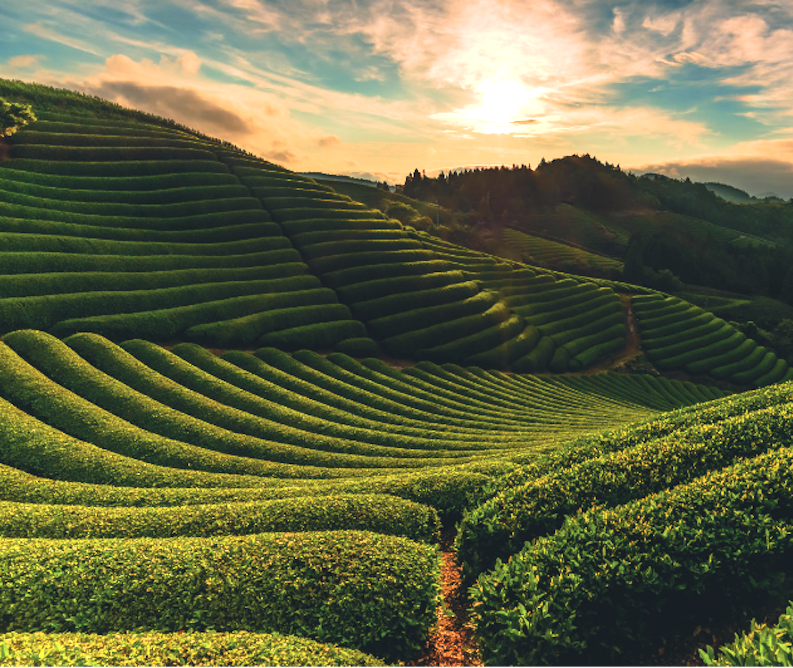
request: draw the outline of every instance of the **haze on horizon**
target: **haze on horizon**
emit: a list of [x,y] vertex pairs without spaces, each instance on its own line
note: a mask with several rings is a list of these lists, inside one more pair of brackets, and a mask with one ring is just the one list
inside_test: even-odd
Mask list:
[[28,0],[0,6],[0,76],[75,89],[176,120],[297,171],[318,171],[400,182],[416,168],[431,172],[470,165],[529,164],[584,152],[627,169],[729,183],[755,194],[771,191],[793,198],[793,4],[787,0],[661,0],[657,1],[539,0],[129,0]]

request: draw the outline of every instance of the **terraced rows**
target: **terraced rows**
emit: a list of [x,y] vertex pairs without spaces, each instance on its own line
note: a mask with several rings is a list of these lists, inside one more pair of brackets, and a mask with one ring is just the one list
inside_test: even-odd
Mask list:
[[[314,181],[181,130],[142,123],[81,118],[78,122],[48,115],[15,136],[11,158],[0,165],[0,254],[4,260],[0,284],[0,317],[5,331],[34,327],[62,337],[81,331],[96,332],[117,341],[134,336],[161,341],[181,339],[221,348],[333,349],[360,357],[378,354],[375,339],[391,357],[470,364],[531,372],[578,370],[603,359],[620,347],[625,335],[614,319],[604,332],[577,328],[564,309],[577,289],[582,296],[593,284],[573,288],[569,280],[545,295],[553,300],[527,308],[536,291],[530,271],[515,271],[518,266],[405,229],[401,224]],[[579,299],[578,318],[582,324],[589,314],[599,318],[609,288],[602,288],[591,313],[588,301]],[[515,289],[507,296],[499,292],[505,279]]]
[[[633,421],[654,412],[720,396],[707,388],[606,374],[584,378],[544,379],[424,363],[400,372],[375,359],[358,362],[340,352],[326,357],[305,350],[291,355],[268,347],[251,354],[231,351],[218,358],[195,344],[180,344],[170,351],[138,339],[118,346],[95,334],[76,334],[62,341],[42,332],[26,330],[8,334],[1,348],[4,372],[0,387],[9,412],[24,421],[36,420],[49,437],[71,443],[73,474],[67,475],[64,462],[51,469],[43,443],[21,431],[23,450],[6,449],[4,463],[24,468],[35,460],[37,473],[53,477],[103,477],[103,482],[119,481],[113,466],[101,467],[105,460],[143,468],[133,476],[149,475],[160,484],[179,486],[194,478],[204,487],[257,484],[304,484],[306,479],[344,478],[456,467],[538,452],[576,434],[612,424],[615,419]],[[565,407],[565,418],[558,417],[559,406]]]
[[[458,518],[469,497],[494,477],[580,433],[654,416],[657,412],[721,396],[706,387],[610,374],[571,378],[519,376],[427,362],[400,372],[375,359],[357,361],[345,354],[287,353],[274,348],[214,355],[196,344],[182,343],[169,350],[137,338],[118,345],[94,333],[74,334],[62,340],[41,331],[23,330],[7,334],[0,346],[0,526],[3,581],[15,583],[1,592],[0,630],[102,633],[140,629],[156,618],[158,631],[202,630],[292,633],[404,660],[414,656],[434,618],[439,573],[435,540],[441,522]],[[98,589],[108,594],[104,604],[85,598]],[[140,550],[147,552],[147,571],[138,570]],[[47,574],[34,566],[46,551]],[[283,565],[296,561],[305,565],[287,573]],[[243,603],[252,587],[257,603]]]
[[[12,158],[0,164],[0,252],[3,258],[0,280],[0,317],[5,331],[26,327],[48,330],[61,337],[80,330],[97,332],[118,340],[135,335],[165,341],[178,337],[225,346],[263,345],[288,340],[325,349],[350,336],[366,336],[362,323],[355,321],[333,291],[322,286],[262,205],[218,157],[221,146],[177,130],[138,123],[80,118],[79,124],[51,115],[15,135]],[[322,325],[323,336],[297,342],[293,330],[309,323]]]
[[[473,603],[471,612],[485,662],[501,665],[607,664],[650,660],[671,634],[687,636],[705,619],[729,619],[759,595],[772,599],[780,592],[772,574],[789,573],[793,548],[793,423],[792,382],[747,392],[630,427],[584,437],[492,483],[480,494],[481,505],[468,510],[459,525],[457,548],[469,579],[477,578],[470,590]],[[759,660],[759,652],[735,658],[741,666]]]
[[677,298],[654,295],[642,295],[632,298],[641,331],[642,344],[652,362],[662,371],[683,370],[696,376],[708,375],[714,378],[727,380],[737,384],[761,386],[793,379],[793,372],[785,361],[711,313]]
[[380,342],[387,353],[395,357],[458,362],[461,358],[456,350],[446,350],[442,347],[504,320],[504,309],[498,307],[492,295],[482,292],[474,281],[467,280],[447,261],[412,237],[398,221],[386,219],[379,211],[370,209],[304,177],[264,170],[259,162],[236,160],[234,169],[261,199],[316,275],[335,291],[356,317],[364,321],[371,336]]
[[618,276],[622,275],[623,265],[620,261],[583,250],[575,247],[525,233],[511,228],[505,228],[503,232],[503,240],[508,247],[513,248],[520,253],[522,261],[528,264],[549,267],[559,270],[576,274],[586,274],[594,269],[602,274]]

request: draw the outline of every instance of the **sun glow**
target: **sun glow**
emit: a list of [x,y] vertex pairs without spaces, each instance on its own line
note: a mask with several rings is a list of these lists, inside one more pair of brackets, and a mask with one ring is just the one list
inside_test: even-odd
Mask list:
[[522,122],[531,108],[536,106],[535,101],[539,91],[535,89],[530,89],[517,81],[501,79],[490,79],[481,83],[476,90],[481,97],[481,103],[475,107],[460,110],[456,113],[460,119],[465,119],[475,131],[483,133],[507,133],[514,132],[516,128],[515,122]]

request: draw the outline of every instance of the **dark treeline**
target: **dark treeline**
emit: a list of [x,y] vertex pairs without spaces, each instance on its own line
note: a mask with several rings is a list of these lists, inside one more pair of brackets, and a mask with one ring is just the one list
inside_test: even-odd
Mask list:
[[657,205],[634,187],[635,177],[621,171],[619,167],[600,162],[588,155],[576,155],[548,162],[543,161],[533,170],[526,165],[507,167],[465,169],[441,174],[434,178],[428,177],[416,170],[406,178],[402,193],[416,199],[436,202],[444,207],[465,213],[475,213],[485,217],[518,217],[529,211],[556,206],[561,203],[569,203],[596,211],[607,211],[640,206],[644,207]]
[[763,295],[793,304],[793,247],[786,245],[771,247],[738,246],[712,234],[701,236],[686,234],[678,230],[667,230],[648,236],[637,233],[632,236],[624,258],[623,277],[625,281],[646,285],[667,291],[674,291],[677,286],[672,282],[659,283],[655,273],[666,270],[685,283],[752,295]]
[[[526,165],[453,171],[431,178],[416,170],[406,178],[402,193],[413,198],[436,203],[461,216],[471,225],[482,220],[521,227],[534,213],[551,211],[560,204],[569,204],[605,216],[606,222],[610,213],[667,211],[696,218],[727,228],[776,242],[776,246],[733,243],[718,234],[702,233],[702,226],[672,226],[659,223],[657,233],[635,232],[623,252],[625,263],[624,280],[668,290],[680,282],[773,297],[793,304],[793,202],[773,198],[738,204],[724,200],[702,184],[655,174],[638,176],[585,154],[569,156],[549,162],[543,161],[534,169]],[[561,231],[551,234],[555,239],[563,236]]]
[[666,210],[698,218],[732,229],[789,243],[793,241],[793,202],[772,198],[747,204],[738,204],[724,200],[701,183],[671,178],[656,174],[637,176],[585,154],[569,156],[549,162],[543,161],[534,169],[526,165],[508,167],[478,168],[442,173],[436,177],[427,177],[417,169],[406,178],[401,192],[412,198],[433,202],[452,210],[487,217],[516,218],[525,213],[549,208],[566,202],[595,212],[606,212],[634,209]]

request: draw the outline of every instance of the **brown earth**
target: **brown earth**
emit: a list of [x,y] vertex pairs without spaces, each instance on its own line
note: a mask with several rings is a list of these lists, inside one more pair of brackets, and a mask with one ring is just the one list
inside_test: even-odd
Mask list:
[[453,547],[456,530],[452,528],[443,531],[440,542],[442,558],[441,576],[443,603],[439,608],[437,626],[432,632],[422,655],[414,665],[419,666],[483,666],[476,647],[473,628],[469,623],[467,611],[469,604],[465,589],[462,585],[462,576]]

